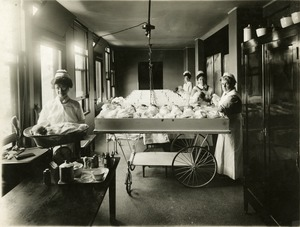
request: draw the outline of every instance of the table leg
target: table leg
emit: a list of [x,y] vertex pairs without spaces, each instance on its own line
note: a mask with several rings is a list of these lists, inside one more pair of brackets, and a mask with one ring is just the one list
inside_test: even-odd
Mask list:
[[115,173],[109,187],[109,206],[110,218],[110,222],[113,223],[116,221],[116,175]]

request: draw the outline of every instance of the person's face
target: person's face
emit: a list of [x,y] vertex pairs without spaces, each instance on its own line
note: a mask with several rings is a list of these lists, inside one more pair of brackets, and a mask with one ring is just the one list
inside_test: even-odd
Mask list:
[[202,86],[206,84],[206,82],[204,78],[205,77],[200,76],[197,81],[199,85],[201,85]]
[[54,88],[55,87],[56,94],[61,98],[63,98],[67,96],[69,89],[68,87],[61,84],[55,84]]
[[231,90],[230,84],[228,83],[229,82],[223,79],[221,81],[222,90],[225,92],[227,92]]

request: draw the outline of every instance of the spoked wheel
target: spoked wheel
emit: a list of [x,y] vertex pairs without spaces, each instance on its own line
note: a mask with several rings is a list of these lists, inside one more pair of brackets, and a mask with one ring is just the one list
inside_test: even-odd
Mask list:
[[172,163],[172,167],[173,173],[176,179],[185,186],[195,188],[202,187],[208,184],[214,177],[216,175],[217,165],[216,161],[213,155],[209,151],[202,147],[196,146],[192,146],[184,148],[177,153],[174,158]]
[[199,146],[204,148],[207,150],[211,149],[210,148],[209,144],[205,136],[201,134],[180,134],[178,135],[177,135],[173,141],[172,141],[170,149],[171,152],[177,152],[184,148],[194,146]]
[[125,181],[126,189],[127,193],[131,196],[131,193],[132,189],[131,191],[132,179],[132,175],[129,169],[128,170],[127,174],[126,172],[126,177]]

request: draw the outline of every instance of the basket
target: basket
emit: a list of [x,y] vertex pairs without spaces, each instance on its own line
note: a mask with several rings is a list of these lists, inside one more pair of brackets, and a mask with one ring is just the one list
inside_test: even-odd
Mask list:
[[67,134],[57,135],[33,135],[31,132],[32,127],[27,127],[23,132],[24,136],[29,137],[27,138],[32,138],[38,147],[47,148],[70,143],[74,143],[81,140],[87,133],[88,128],[83,131],[79,131],[73,132]]

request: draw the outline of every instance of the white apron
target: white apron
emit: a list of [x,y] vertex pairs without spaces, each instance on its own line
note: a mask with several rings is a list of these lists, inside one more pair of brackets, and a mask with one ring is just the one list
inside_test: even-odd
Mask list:
[[[231,129],[231,134],[219,134],[216,145],[215,156],[217,163],[217,171],[219,174],[223,174],[228,176],[234,180],[238,179],[238,178],[242,177],[243,173],[243,158],[242,143],[243,139],[242,130],[242,116],[239,112],[239,114],[235,114],[228,116],[230,121],[229,125],[230,131]],[[225,104],[230,101],[231,97],[234,95],[238,95],[236,91],[233,90],[226,94],[222,96],[219,102],[219,105]]]

